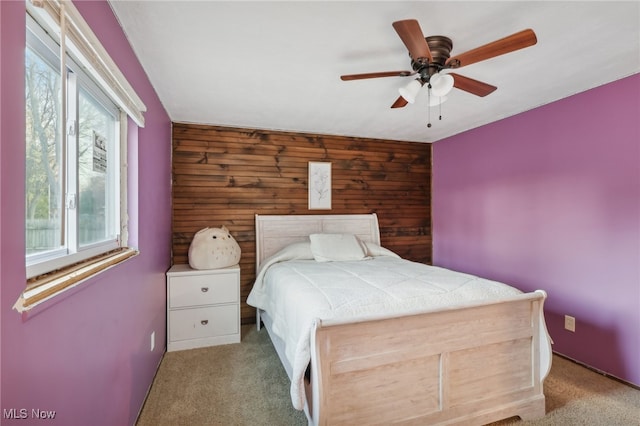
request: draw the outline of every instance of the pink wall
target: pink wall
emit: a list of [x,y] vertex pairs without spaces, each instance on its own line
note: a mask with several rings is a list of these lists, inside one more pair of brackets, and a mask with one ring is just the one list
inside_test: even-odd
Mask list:
[[[1,419],[2,425],[33,424],[32,409],[56,411],[55,419],[46,424],[71,425],[130,425],[134,423],[163,352],[166,340],[165,309],[166,294],[164,274],[170,263],[170,189],[171,123],[119,26],[106,1],[74,2],[80,11],[147,106],[146,127],[130,130],[130,204],[133,212],[131,233],[141,252],[139,256],[109,270],[26,315],[21,316],[11,308],[25,285],[24,252],[24,81],[25,1],[0,1],[0,34],[2,45],[0,56],[0,230],[1,416],[10,409],[27,410],[28,420]],[[150,352],[150,335],[154,330],[156,334],[156,349]]]
[[[549,330],[555,342],[555,351],[630,382],[640,385],[640,191],[640,74],[618,81],[480,128],[434,143],[433,176],[434,260],[435,264],[507,282],[523,290],[543,289],[547,291],[546,313]],[[576,333],[564,330],[564,314],[576,317]]]

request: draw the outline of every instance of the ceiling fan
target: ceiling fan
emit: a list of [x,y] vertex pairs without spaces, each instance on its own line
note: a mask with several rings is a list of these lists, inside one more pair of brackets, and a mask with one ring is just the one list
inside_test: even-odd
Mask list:
[[483,97],[495,91],[498,87],[451,72],[441,73],[446,70],[455,69],[531,46],[537,44],[537,38],[533,30],[527,29],[460,54],[451,57],[450,53],[454,45],[450,38],[438,35],[425,37],[417,20],[410,19],[393,22],[393,26],[408,50],[411,58],[411,65],[412,71],[394,71],[344,75],[339,78],[344,81],[384,77],[398,76],[403,77],[417,75],[416,79],[411,81],[406,87],[400,88],[400,97],[392,104],[391,108],[399,108],[415,101],[415,96],[426,83],[429,89],[429,94],[436,95],[435,105],[442,102],[445,95],[454,87],[478,96]]

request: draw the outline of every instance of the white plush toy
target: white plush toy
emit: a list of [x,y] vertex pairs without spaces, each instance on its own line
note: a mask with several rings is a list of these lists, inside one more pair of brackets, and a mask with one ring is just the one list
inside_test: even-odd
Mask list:
[[226,227],[222,226],[221,228],[204,228],[196,233],[190,245],[188,255],[191,268],[200,270],[203,269],[214,269],[221,268],[238,264],[241,254],[241,250],[237,242],[231,235]]

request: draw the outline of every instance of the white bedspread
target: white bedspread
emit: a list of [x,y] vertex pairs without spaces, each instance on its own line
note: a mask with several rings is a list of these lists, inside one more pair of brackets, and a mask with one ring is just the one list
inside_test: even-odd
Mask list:
[[373,252],[373,257],[361,261],[315,262],[307,243],[300,243],[292,245],[265,261],[247,300],[248,304],[266,311],[273,320],[273,332],[285,342],[285,354],[293,369],[291,396],[294,408],[302,410],[305,402],[304,374],[310,359],[310,334],[316,319],[347,319],[417,312],[474,301],[502,298],[520,294],[519,290],[504,284],[470,275],[401,259],[384,249]]

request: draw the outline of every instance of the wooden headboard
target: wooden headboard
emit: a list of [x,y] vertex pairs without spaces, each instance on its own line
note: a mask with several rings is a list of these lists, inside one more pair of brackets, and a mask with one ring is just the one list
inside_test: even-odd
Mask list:
[[363,241],[370,242],[380,245],[380,236],[377,215],[373,214],[329,215],[255,215],[256,237],[256,271],[259,271],[260,266],[264,260],[290,244],[307,240],[310,234],[319,233],[347,233],[354,234]]

